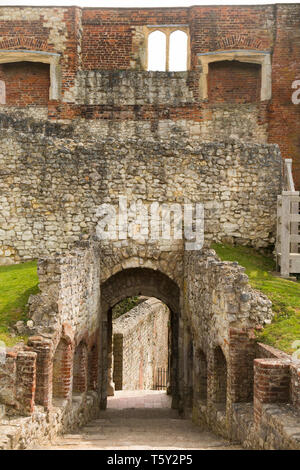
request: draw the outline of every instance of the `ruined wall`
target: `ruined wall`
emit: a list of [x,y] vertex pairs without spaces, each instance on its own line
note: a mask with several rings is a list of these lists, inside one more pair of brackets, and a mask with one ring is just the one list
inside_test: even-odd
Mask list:
[[30,325],[25,333],[30,336],[26,345],[20,344],[7,351],[5,360],[0,366],[0,403],[5,406],[0,419],[0,449],[24,449],[38,443],[47,442],[58,434],[75,428],[96,417],[99,409],[99,394],[98,385],[100,338],[100,263],[99,248],[93,244],[63,257],[56,257],[40,260],[38,264],[39,285],[40,293],[29,298],[29,311]]
[[[25,50],[60,54],[61,80],[61,96],[56,100],[51,100],[48,104],[50,118],[72,119],[79,116],[95,119],[150,120],[152,126],[158,127],[157,120],[165,126],[165,120],[191,120],[187,128],[193,128],[192,123],[210,126],[211,107],[216,97],[214,93],[208,101],[199,100],[199,81],[196,75],[190,74],[189,86],[196,102],[192,106],[181,103],[176,107],[165,106],[165,110],[148,107],[136,110],[117,105],[91,104],[77,104],[78,96],[83,94],[78,87],[78,76],[89,71],[141,71],[145,69],[148,26],[183,25],[189,29],[190,67],[192,72],[200,71],[198,54],[217,51],[240,50],[264,51],[272,53],[272,101],[257,104],[257,124],[252,133],[254,142],[258,131],[264,125],[264,137],[268,136],[269,142],[279,144],[284,158],[295,159],[294,172],[299,186],[299,138],[299,106],[292,103],[292,83],[299,78],[300,49],[299,42],[299,4],[277,4],[266,6],[198,6],[187,8],[114,9],[63,7],[36,8],[32,7],[2,7],[0,11],[0,47],[2,51]],[[234,88],[240,102],[254,97],[255,79],[247,73],[236,79]],[[228,73],[211,77],[219,90],[217,96],[219,102],[225,103],[227,93],[219,93],[228,87]],[[231,134],[240,135],[239,127],[243,119],[235,119]],[[224,109],[223,118],[230,117]],[[197,132],[198,137],[202,137],[202,132]],[[23,106],[29,104],[24,99]],[[33,83],[30,92],[34,91]]]
[[[178,361],[179,409],[186,411],[191,409],[194,422],[206,425],[227,438],[241,442],[246,448],[273,449],[299,449],[299,361],[292,361],[290,357],[269,347],[256,344],[254,330],[272,318],[271,303],[265,296],[250,287],[243,268],[232,262],[220,262],[213,250],[189,252],[185,255],[183,288],[180,293],[183,310],[179,314],[179,333],[173,353]],[[25,448],[83,424],[97,414],[102,383],[93,380],[99,371],[106,364],[104,339],[107,330],[95,334],[93,321],[87,323],[87,296],[96,299],[88,290],[91,283],[101,284],[95,272],[93,276],[86,266],[103,264],[95,245],[86,244],[72,256],[66,256],[40,263],[41,294],[31,298],[30,315],[33,319],[38,334],[29,338],[28,344],[8,352],[5,364],[0,367],[1,385],[0,449]],[[65,368],[61,369],[62,396],[56,397],[57,377],[53,371],[60,356]],[[131,278],[124,269],[120,287],[130,295]],[[167,281],[159,274],[154,285],[160,298],[161,285]],[[89,304],[89,318],[94,319],[96,315],[94,302]],[[105,324],[104,311],[98,312],[98,320]],[[100,348],[99,361],[92,344]],[[78,276],[81,276],[83,291],[78,284]],[[136,275],[146,269],[135,268]],[[63,300],[68,294],[69,306]],[[74,311],[80,322],[74,322]],[[173,286],[168,303],[175,291]]]
[[[276,209],[276,198],[281,189],[281,158],[276,146],[243,144],[238,142],[200,144],[196,141],[175,137],[169,142],[155,138],[141,139],[135,136],[123,139],[112,126],[110,136],[104,139],[98,133],[100,128],[83,124],[77,126],[52,124],[31,119],[15,119],[2,115],[1,122],[2,130],[0,139],[1,179],[0,185],[2,210],[0,218],[1,226],[0,234],[2,262],[33,258],[58,251],[64,252],[72,247],[76,241],[89,238],[94,232],[99,218],[96,214],[98,206],[105,201],[118,205],[118,196],[123,195],[128,196],[128,204],[139,199],[149,206],[153,201],[170,203],[199,202],[204,204],[206,241],[230,240],[255,246],[267,246],[274,241]],[[157,242],[156,249],[163,245],[165,249],[182,251],[182,240]]]
[[99,327],[100,289],[100,273],[99,248],[93,245],[88,249],[82,250],[78,249],[62,257],[56,256],[39,260],[38,267],[39,285],[40,293],[29,298],[29,315],[34,324],[32,333],[39,334],[46,331],[54,336],[55,343],[57,344],[60,336],[65,328],[71,331],[71,341],[78,345],[83,338],[88,343],[90,338],[95,341],[94,335]]
[[169,310],[163,303],[154,298],[150,298],[117,319],[113,321],[113,346],[114,364],[113,379],[117,390],[155,389],[156,381],[157,368],[168,369],[168,332]]
[[185,285],[184,294],[185,310],[184,333],[184,361],[185,367],[192,364],[194,374],[184,373],[182,391],[186,405],[191,408],[194,421],[198,423],[206,423],[219,434],[242,443],[245,448],[256,449],[299,449],[299,361],[293,361],[291,357],[282,352],[261,344],[257,345],[254,332],[258,325],[262,326],[272,318],[271,302],[266,296],[250,287],[243,268],[236,263],[220,261],[212,250],[200,253],[187,253],[185,257]]

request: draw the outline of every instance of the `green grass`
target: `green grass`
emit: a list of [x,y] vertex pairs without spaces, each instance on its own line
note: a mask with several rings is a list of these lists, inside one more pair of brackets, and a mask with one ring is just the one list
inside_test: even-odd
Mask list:
[[217,253],[221,260],[232,261],[236,261],[241,265],[245,267],[251,286],[267,295],[273,304],[272,308],[275,315],[274,319],[270,325],[265,326],[261,333],[257,334],[258,340],[265,343],[292,354],[293,350],[291,346],[293,341],[300,340],[300,281],[295,282],[279,278],[272,274],[275,270],[275,263],[272,257],[265,256],[248,247],[213,244],[212,247]]
[[34,261],[24,263],[6,266],[0,266],[0,340],[5,342],[7,346],[12,346],[21,340],[26,338],[20,336],[12,338],[9,334],[8,327],[16,322],[20,320],[26,320],[26,305],[30,295],[38,293],[37,263]]
[[113,307],[112,312],[112,319],[114,320],[126,313],[140,303],[140,301],[138,297],[134,296],[135,297],[128,297],[121,301]]

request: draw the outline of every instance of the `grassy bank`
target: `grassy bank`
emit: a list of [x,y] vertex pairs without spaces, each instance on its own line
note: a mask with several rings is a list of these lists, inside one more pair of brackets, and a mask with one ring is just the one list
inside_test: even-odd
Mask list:
[[275,261],[270,257],[262,255],[251,248],[239,246],[235,247],[229,245],[213,244],[212,247],[223,261],[236,261],[246,268],[246,273],[249,277],[249,280],[252,287],[259,290],[269,297],[273,304],[272,308],[275,314],[274,320],[271,324],[266,326],[262,332],[258,334],[258,340],[278,348],[288,353],[292,353],[293,350],[291,346],[293,341],[300,340],[300,282],[295,282],[279,278],[272,274],[275,270]]
[[26,304],[30,294],[37,294],[38,288],[37,263],[33,261],[29,262],[7,266],[0,266],[0,340],[5,342],[7,346],[11,346],[23,339],[22,337],[17,337],[13,338],[9,335],[8,328],[10,325],[20,320],[26,320]]

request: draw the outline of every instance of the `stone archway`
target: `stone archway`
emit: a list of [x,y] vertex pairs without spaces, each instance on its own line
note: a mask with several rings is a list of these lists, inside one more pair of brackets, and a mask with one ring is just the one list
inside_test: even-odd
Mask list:
[[125,298],[131,296],[143,295],[157,298],[166,304],[169,308],[171,312],[170,325],[170,335],[171,341],[169,362],[170,366],[169,377],[170,387],[169,391],[172,395],[172,407],[177,409],[179,400],[179,370],[179,331],[180,309],[180,290],[177,284],[166,275],[159,271],[147,268],[129,268],[121,271],[113,275],[101,284],[101,322],[100,343],[101,345],[99,378],[101,399],[100,404],[101,408],[106,408],[107,398],[109,341],[109,334],[111,334],[111,316],[109,313],[114,305]]

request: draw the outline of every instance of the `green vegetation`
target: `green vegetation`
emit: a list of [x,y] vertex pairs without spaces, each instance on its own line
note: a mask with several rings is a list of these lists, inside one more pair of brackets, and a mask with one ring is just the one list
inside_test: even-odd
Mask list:
[[30,295],[38,293],[38,286],[37,263],[34,261],[24,263],[0,267],[0,340],[5,342],[7,346],[11,346],[23,339],[26,339],[23,337],[10,337],[8,327],[18,321],[22,320],[26,321],[26,316],[27,312],[26,307],[27,302]]
[[139,298],[135,296],[136,297],[128,297],[121,301],[113,307],[112,312],[112,319],[114,320],[126,313],[133,308],[139,304],[140,302]]
[[252,287],[262,292],[269,297],[273,304],[272,308],[275,314],[274,320],[271,324],[264,327],[263,331],[257,334],[258,340],[262,342],[278,348],[288,353],[293,353],[291,346],[293,341],[300,340],[300,281],[295,282],[279,278],[272,274],[275,270],[275,262],[271,257],[262,255],[253,249],[248,247],[213,244],[212,247],[217,253],[220,258],[225,261],[236,261],[246,268],[246,273],[249,277],[249,281]]

